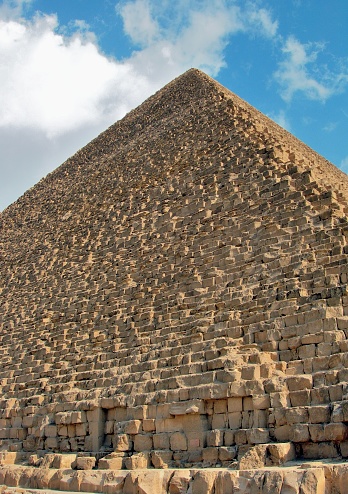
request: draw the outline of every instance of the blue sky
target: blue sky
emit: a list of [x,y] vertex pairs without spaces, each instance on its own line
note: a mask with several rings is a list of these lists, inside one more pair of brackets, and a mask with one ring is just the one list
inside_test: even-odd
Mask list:
[[288,130],[347,173],[348,169],[348,0],[184,0],[0,0],[0,211],[14,201],[25,191],[106,128],[165,84],[191,67],[200,68]]

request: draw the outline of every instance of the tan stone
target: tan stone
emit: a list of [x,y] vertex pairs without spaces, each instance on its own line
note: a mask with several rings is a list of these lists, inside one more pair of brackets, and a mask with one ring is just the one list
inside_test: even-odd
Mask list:
[[89,470],[94,468],[96,463],[96,461],[95,457],[77,457],[76,460],[76,468],[79,470]]
[[169,487],[169,494],[186,494],[188,490],[189,482],[190,484],[191,476],[190,471],[186,470],[176,470],[170,480]]
[[113,452],[99,459],[98,464],[98,469],[102,469],[121,470],[123,466],[126,455],[125,453],[117,452]]
[[173,456],[173,455],[172,451],[168,450],[161,450],[157,451],[152,451],[151,454],[151,460],[153,467],[159,469],[168,468],[172,460]]
[[170,435],[170,450],[175,451],[179,450],[183,451],[187,450],[187,439],[184,433],[180,432],[176,432]]
[[277,443],[273,444],[268,444],[268,451],[272,464],[277,465],[281,465],[287,462],[292,460],[296,458],[295,448],[293,443]]
[[300,490],[301,494],[326,494],[325,485],[326,487],[325,477],[323,469],[315,468],[314,469],[310,469],[305,472],[301,481]]
[[267,445],[259,445],[253,447],[246,452],[238,462],[238,468],[241,470],[246,470],[250,469],[263,468],[266,462]]
[[126,469],[129,470],[135,470],[147,468],[149,462],[148,455],[143,453],[136,453],[138,454],[133,454],[132,456],[124,458],[124,464]]
[[213,472],[201,471],[196,473],[193,477],[192,486],[192,494],[200,494],[204,493],[208,494],[212,494],[213,492],[215,480],[215,476]]

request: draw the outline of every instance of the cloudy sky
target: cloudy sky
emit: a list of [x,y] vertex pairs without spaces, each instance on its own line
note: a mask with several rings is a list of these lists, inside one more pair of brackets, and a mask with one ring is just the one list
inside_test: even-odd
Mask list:
[[191,67],[200,68],[283,126],[343,170],[348,173],[348,0],[23,0],[0,0],[0,211],[16,200],[21,194],[90,140],[169,81]]

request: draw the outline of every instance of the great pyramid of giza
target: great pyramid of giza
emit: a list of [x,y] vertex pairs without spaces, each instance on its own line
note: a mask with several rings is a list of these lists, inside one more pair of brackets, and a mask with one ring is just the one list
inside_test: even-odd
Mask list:
[[346,175],[265,116],[200,71],[193,68],[169,84],[91,142],[26,193],[0,215],[0,338],[1,344],[0,485],[93,492],[185,493],[344,494],[348,477],[348,347],[347,244],[348,179]]

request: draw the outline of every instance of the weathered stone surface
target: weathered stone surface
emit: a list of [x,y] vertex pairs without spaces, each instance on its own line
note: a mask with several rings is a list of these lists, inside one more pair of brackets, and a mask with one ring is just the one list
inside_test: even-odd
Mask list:
[[[56,489],[104,491],[147,492],[152,484],[163,490],[255,492],[281,488],[280,494],[321,491],[324,483],[321,472],[286,470],[278,477],[262,467],[285,465],[296,456],[307,459],[348,458],[348,298],[346,289],[348,278],[348,177],[281,128],[201,72],[193,69],[176,79],[73,156],[0,215],[0,348],[0,481],[13,485],[35,483]],[[188,477],[175,474],[165,487],[158,479],[166,479],[171,467],[192,469]],[[343,489],[333,468],[331,472],[333,489]],[[16,469],[24,458],[33,470]],[[223,467],[239,467],[240,471],[225,473]],[[124,468],[131,470],[126,476],[115,472]]]

